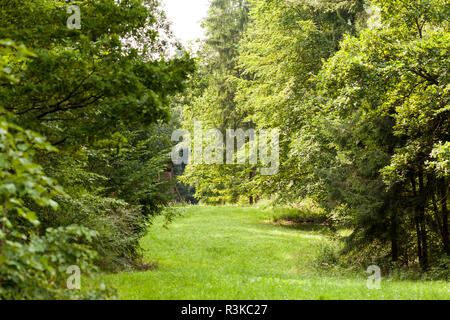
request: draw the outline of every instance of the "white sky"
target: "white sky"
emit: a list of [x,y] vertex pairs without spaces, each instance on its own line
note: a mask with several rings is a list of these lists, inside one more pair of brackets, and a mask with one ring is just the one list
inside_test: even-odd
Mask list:
[[185,46],[189,41],[204,37],[203,31],[200,25],[203,18],[206,17],[210,1],[211,0],[162,0],[163,6],[167,14],[168,20],[172,22],[172,30],[177,38],[181,40]]

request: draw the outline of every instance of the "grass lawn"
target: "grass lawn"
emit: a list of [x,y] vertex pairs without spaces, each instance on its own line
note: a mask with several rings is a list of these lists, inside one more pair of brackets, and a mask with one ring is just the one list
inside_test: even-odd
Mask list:
[[148,262],[157,260],[159,266],[157,270],[141,272],[123,273],[104,276],[104,281],[116,288],[121,299],[253,299],[450,299],[450,286],[447,282],[382,281],[382,288],[378,290],[368,290],[365,277],[320,275],[314,270],[313,261],[322,241],[326,241],[320,229],[298,230],[282,226],[271,225],[268,221],[271,213],[255,208],[223,207],[188,207],[166,230],[158,219],[142,243],[146,250],[145,257]]

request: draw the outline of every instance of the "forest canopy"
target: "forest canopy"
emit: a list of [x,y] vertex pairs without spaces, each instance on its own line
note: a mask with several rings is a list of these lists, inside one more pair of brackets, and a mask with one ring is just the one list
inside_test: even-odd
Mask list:
[[43,0],[7,0],[0,3],[0,59],[1,175],[0,204],[2,208],[0,239],[0,297],[9,299],[90,297],[107,297],[110,293],[104,290],[66,291],[66,268],[77,264],[86,274],[97,267],[110,271],[139,268],[141,253],[139,241],[146,232],[153,216],[161,214],[170,200],[166,183],[157,177],[167,167],[169,142],[163,123],[169,121],[172,97],[182,91],[195,65],[187,53],[181,53],[175,58],[168,58],[167,51],[171,47],[167,39],[168,26],[157,0],[94,0],[72,1],[83,12],[80,29],[68,29],[66,22],[70,16],[65,1]]
[[336,228],[347,228],[353,231],[345,240],[345,252],[383,263],[396,263],[405,267],[418,260],[423,270],[440,263],[449,253],[448,210],[449,170],[449,29],[450,3],[445,0],[381,0],[369,2],[358,0],[333,1],[275,0],[214,0],[204,24],[208,35],[199,53],[199,70],[191,83],[184,109],[185,128],[192,130],[193,120],[202,120],[210,126],[224,130],[228,128],[278,128],[280,132],[280,172],[273,176],[261,176],[253,165],[224,166],[188,165],[182,180],[195,186],[197,198],[207,203],[252,203],[259,199],[271,199],[274,204],[295,204],[306,198],[312,199],[328,214],[329,220]]
[[[86,278],[116,272],[149,270],[156,266],[143,259],[142,241],[158,215],[170,223],[182,205],[191,204],[252,206],[267,202],[274,211],[279,207],[298,208],[305,200],[312,205],[313,222],[327,227],[340,246],[328,253],[326,265],[380,265],[384,271],[413,270],[448,280],[450,267],[449,205],[450,167],[450,44],[450,0],[211,0],[208,13],[202,24],[206,34],[198,49],[185,48],[174,39],[160,0],[1,0],[0,11],[0,299],[104,299],[116,297],[112,288],[83,286],[82,290],[66,290],[67,270],[78,265]],[[229,131],[243,133],[240,150],[213,149],[212,143],[200,145],[200,154],[206,150],[217,162],[173,163],[173,132],[181,129],[195,137],[196,122],[202,124],[206,137],[230,143]],[[242,161],[242,151],[265,143],[270,146],[276,169],[269,175],[250,159]],[[266,130],[277,132],[269,138],[260,134]],[[260,159],[268,158],[259,150]],[[237,158],[237,164],[226,163]]]

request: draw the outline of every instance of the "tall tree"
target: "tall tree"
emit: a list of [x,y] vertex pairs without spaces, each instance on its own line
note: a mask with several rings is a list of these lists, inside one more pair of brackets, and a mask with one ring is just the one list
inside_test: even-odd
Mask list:
[[310,122],[313,106],[309,103],[315,96],[314,90],[315,86],[314,78],[320,70],[324,60],[332,56],[338,49],[344,34],[355,34],[360,25],[364,24],[365,13],[362,1],[341,1],[337,4],[333,1],[310,1],[252,0],[250,13],[251,21],[240,51],[239,65],[246,78],[240,81],[237,98],[239,108],[247,115],[247,119],[255,124],[257,128],[278,128],[280,132],[280,172],[274,177],[257,176],[254,180],[253,184],[258,193],[270,197],[274,196],[285,201],[296,201],[314,186],[307,183],[308,173],[298,167],[298,155],[293,152],[300,136],[298,131]]
[[383,20],[379,27],[364,31],[358,38],[348,37],[343,41],[341,50],[327,62],[320,75],[320,96],[322,100],[316,118],[317,128],[323,135],[315,135],[321,152],[328,151],[330,160],[323,170],[317,170],[317,177],[325,177],[325,188],[332,208],[338,208],[351,218],[353,233],[349,238],[349,248],[361,248],[370,244],[390,244],[391,257],[395,262],[400,258],[406,264],[418,258],[423,269],[427,269],[432,258],[435,263],[440,252],[448,252],[448,180],[442,171],[444,149],[449,139],[448,95],[449,31],[445,14],[449,9],[449,2],[437,1],[378,1]]
[[[152,216],[161,213],[167,201],[164,188],[157,177],[164,169],[167,158],[165,146],[169,134],[158,132],[156,128],[170,118],[172,97],[185,89],[187,77],[195,69],[192,59],[181,50],[179,55],[171,58],[167,55],[168,45],[164,39],[168,26],[157,0],[81,0],[72,2],[48,0],[9,0],[0,2],[0,39],[11,39],[19,49],[25,46],[33,55],[27,59],[2,51],[0,62],[0,108],[2,127],[5,118],[7,129],[2,131],[0,148],[9,155],[2,163],[2,181],[17,180],[17,186],[1,192],[2,199],[10,197],[14,202],[7,211],[8,223],[12,220],[12,230],[7,233],[8,237],[21,245],[9,250],[7,260],[1,252],[0,278],[9,283],[4,297],[31,297],[40,295],[37,282],[41,281],[43,298],[51,298],[60,293],[62,267],[74,264],[74,257],[79,257],[88,271],[93,262],[107,270],[140,267],[141,253],[139,241],[148,229],[148,223]],[[68,29],[67,22],[71,14],[67,10],[70,5],[79,6],[81,13],[80,29]],[[13,283],[23,282],[27,262],[33,269],[39,269],[36,280],[19,287]],[[44,192],[54,184],[62,186],[66,192],[54,194]],[[39,256],[27,261],[28,250],[42,254],[42,264],[38,263]],[[50,272],[52,276],[43,281],[43,272]],[[16,81],[9,81],[10,75],[16,75]],[[33,225],[25,220],[41,222]],[[132,186],[141,188],[138,193]]]
[[[183,113],[185,127],[193,131],[193,121],[202,121],[204,129],[217,128],[225,135],[227,129],[249,128],[252,124],[244,120],[246,116],[238,107],[236,100],[237,80],[243,77],[237,66],[240,41],[245,31],[248,20],[248,4],[246,0],[215,0],[211,2],[208,15],[203,24],[207,38],[198,54],[200,69],[191,83],[191,95],[186,102]],[[242,165],[229,166],[191,165],[186,168],[183,181],[190,183],[196,187],[196,196],[211,202],[233,202],[238,200],[241,195],[247,197],[252,201],[252,193],[247,186],[253,169]],[[225,163],[225,152],[223,155]]]

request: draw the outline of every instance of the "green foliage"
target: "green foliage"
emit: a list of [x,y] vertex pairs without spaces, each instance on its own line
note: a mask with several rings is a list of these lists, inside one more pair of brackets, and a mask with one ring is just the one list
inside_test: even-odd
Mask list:
[[[317,113],[317,122],[324,122],[325,126],[317,126],[325,133],[325,137],[316,136],[324,146],[329,146],[330,160],[325,171],[328,202],[335,207],[345,204],[354,232],[348,239],[348,249],[352,250],[376,243],[380,251],[385,251],[390,244],[392,261],[400,261],[406,265],[418,258],[422,268],[426,269],[431,261],[436,264],[440,251],[448,252],[448,222],[447,203],[448,182],[445,176],[445,146],[441,142],[449,140],[448,103],[448,27],[445,21],[433,18],[439,12],[444,12],[449,8],[438,1],[425,1],[409,5],[405,3],[399,4],[395,1],[380,1],[383,23],[379,28],[363,31],[358,38],[348,37],[341,43],[341,50],[328,61],[319,75],[319,86],[321,97],[325,98],[321,104],[323,111]],[[389,9],[395,2],[398,10]]]
[[382,274],[381,290],[371,290],[367,288],[367,264],[356,272],[344,272],[334,267],[319,270],[314,262],[325,242],[340,249],[342,244],[332,243],[321,232],[300,230],[269,224],[270,213],[256,208],[230,206],[216,207],[187,207],[185,213],[166,229],[161,221],[156,222],[149,234],[143,241],[143,245],[147,250],[146,259],[158,259],[161,269],[145,273],[125,273],[108,275],[105,280],[109,283],[117,285],[120,299],[200,299],[221,299],[316,300],[320,299],[341,300],[361,299],[426,300],[433,299],[444,300],[448,299],[449,283],[444,281],[435,281],[423,282],[402,280],[396,281]]
[[33,158],[37,149],[48,151],[55,151],[45,140],[43,137],[31,131],[22,129],[22,128],[7,121],[7,114],[3,114],[0,119],[1,154],[0,159],[2,184],[0,187],[1,196],[0,201],[5,211],[12,210],[16,211],[18,216],[30,222],[36,221],[36,215],[26,207],[24,198],[28,198],[40,206],[50,206],[56,209],[57,203],[51,199],[52,192],[49,189],[59,190],[55,185],[52,179],[46,177],[41,167],[33,162]]
[[[81,29],[67,29],[67,2],[50,0],[7,0],[0,4],[0,297],[10,299],[68,299],[109,297],[111,291],[84,289],[78,292],[65,289],[65,271],[69,265],[79,265],[85,277],[101,270],[129,270],[143,266],[140,242],[156,215],[164,215],[169,222],[178,210],[165,208],[180,194],[175,180],[166,176],[184,174],[179,180],[194,189],[196,199],[209,204],[241,203],[249,206],[263,197],[276,203],[273,219],[279,221],[325,223],[347,231],[344,241],[325,246],[314,266],[333,270],[333,265],[358,268],[372,262],[391,272],[418,265],[424,277],[448,279],[449,233],[448,226],[450,142],[449,91],[450,37],[449,0],[377,0],[371,5],[362,0],[248,0],[213,0],[203,24],[207,37],[197,54],[197,65],[179,46],[177,55],[169,58],[170,32],[158,0],[75,0],[70,2],[82,8]],[[169,157],[171,132],[180,124],[192,132],[194,121],[203,121],[204,129],[280,129],[280,170],[277,176],[261,176],[251,164],[172,166]],[[314,205],[298,206],[306,196]],[[213,256],[224,248],[210,248]],[[310,245],[297,240],[299,246]]]
[[99,298],[112,296],[108,290],[94,290],[70,291],[65,288],[66,268],[71,265],[79,265],[84,276],[89,277],[100,269],[113,271],[141,266],[139,240],[147,231],[152,216],[161,214],[169,201],[166,183],[161,182],[157,176],[167,168],[168,128],[162,123],[168,120],[173,96],[184,89],[186,79],[195,66],[189,56],[181,51],[176,58],[166,58],[169,44],[161,33],[168,32],[168,26],[156,0],[83,0],[71,2],[81,8],[81,30],[72,30],[66,27],[68,2],[48,0],[12,0],[0,2],[0,207],[2,211],[0,222],[0,297],[10,299],[58,299]]
[[341,253],[342,249],[342,242],[334,241],[330,240],[322,244],[320,249],[314,261],[315,266],[319,272],[322,271],[329,272],[333,270],[340,272],[346,267],[348,267],[348,265],[342,257]]
[[448,177],[450,173],[450,142],[446,142],[445,144],[439,144],[435,145],[430,155],[432,160],[428,162],[431,168],[435,168],[434,169],[439,177]]
[[41,213],[41,218],[42,224],[52,227],[63,226],[69,226],[75,224],[94,231],[98,235],[89,243],[97,255],[94,261],[101,269],[109,271],[126,270],[130,270],[140,266],[140,259],[142,254],[139,240],[147,233],[149,226],[148,220],[141,212],[138,208],[131,205],[122,200],[107,198],[87,194],[74,198],[65,198],[57,199],[61,209],[57,211],[51,210],[46,210]]
[[277,128],[282,132],[280,145],[281,171],[276,177],[260,176],[252,165],[226,166],[189,166],[182,180],[196,187],[196,197],[207,203],[233,203],[246,196],[251,204],[263,196],[270,197],[275,193],[281,198],[298,201],[298,188],[304,188],[304,174],[291,169],[296,166],[296,157],[292,154],[290,144],[296,143],[299,126],[310,118],[311,111],[303,103],[313,87],[312,78],[321,68],[323,59],[330,57],[338,48],[338,44],[344,33],[354,33],[363,20],[363,1],[345,1],[337,5],[331,1],[308,3],[301,1],[221,1],[211,3],[209,15],[204,24],[207,31],[207,38],[199,55],[201,69],[191,83],[191,94],[184,108],[185,127],[192,129],[193,120],[202,120],[206,126],[222,129]]
[[170,153],[172,145],[170,138],[172,126],[166,125],[154,125],[153,127],[140,129],[136,128],[132,130],[124,129],[113,135],[111,139],[98,141],[94,149],[89,151],[88,158],[88,166],[92,168],[95,173],[109,178],[102,184],[103,188],[101,194],[122,199],[135,206],[140,206],[143,214],[149,216],[158,214],[172,199],[169,190],[173,185],[173,181],[160,179],[160,174],[167,170],[170,165]]
[[[10,121],[11,115],[0,106],[0,205],[2,212],[0,220],[0,299],[54,299],[99,298],[111,296],[111,292],[104,290],[83,290],[79,292],[67,290],[66,283],[66,271],[69,266],[76,265],[88,276],[95,270],[93,264],[96,254],[89,245],[98,234],[90,229],[72,225],[55,229],[49,228],[40,234],[38,228],[40,221],[32,207],[58,209],[58,203],[52,199],[57,195],[64,196],[61,187],[45,174],[43,168],[35,162],[36,154],[57,151],[42,136],[30,130],[26,130]],[[9,64],[5,61],[16,58],[22,60],[32,55],[22,46],[16,46],[12,41],[2,41],[0,48],[0,66]],[[11,74],[5,66],[0,72],[3,81],[18,82],[18,76]]]
[[440,280],[444,280],[448,282],[450,281],[450,259],[449,257],[444,255],[439,259],[438,263],[431,268],[430,269],[424,276],[423,278],[427,280],[433,280],[437,279]]
[[8,121],[8,114],[1,110],[2,114],[0,118],[0,175],[2,183],[0,187],[0,205],[2,209],[0,237],[0,298],[5,299],[64,299],[89,297],[98,298],[109,296],[107,291],[87,291],[77,292],[67,290],[65,272],[70,265],[78,265],[87,276],[94,270],[93,263],[96,253],[88,246],[97,233],[86,228],[76,226],[54,229],[49,228],[40,236],[36,228],[40,223],[35,212],[27,205],[31,200],[36,206],[57,209],[59,205],[51,198],[57,193],[61,194],[61,189],[49,178],[44,173],[42,167],[33,162],[36,150],[55,151],[42,136],[13,124]]
[[[192,82],[184,112],[187,128],[191,128],[193,120],[204,120],[210,127],[277,128],[281,131],[280,144],[280,173],[275,176],[260,176],[249,166],[189,166],[182,180],[196,187],[196,196],[206,203],[244,203],[240,197],[273,199],[277,204],[295,204],[307,197],[318,203],[335,227],[352,230],[345,238],[345,252],[354,264],[375,261],[387,269],[393,263],[402,266],[419,265],[422,270],[438,264],[441,256],[450,254],[448,205],[449,121],[449,29],[448,18],[450,3],[445,0],[379,0],[370,5],[364,1],[305,1],[251,0],[245,10],[236,3],[236,12],[228,8],[232,1],[214,1],[205,24],[208,37],[199,57],[201,70]],[[227,9],[235,21],[222,16]],[[295,213],[286,213],[286,218],[295,219]]]
[[[187,96],[184,102],[183,115],[183,125],[188,130],[193,131],[194,121],[202,121],[204,130],[215,128],[221,130],[224,135],[227,129],[246,129],[252,127],[251,123],[245,120],[245,115],[237,105],[236,99],[238,80],[244,77],[238,67],[239,42],[245,32],[248,21],[248,0],[215,0],[211,2],[207,18],[203,22],[207,38],[198,53],[199,69],[191,80]],[[251,166],[237,165],[232,166],[210,165],[189,165],[180,179],[184,184],[189,184],[195,188],[195,197],[205,203],[215,204],[234,203],[238,201],[240,197],[255,200],[250,185],[255,170]]]
[[81,269],[84,277],[89,277],[98,271],[93,264],[97,254],[89,245],[93,238],[97,237],[97,233],[86,228],[75,226],[69,226],[56,229],[48,228],[43,236],[32,235],[28,242],[24,243],[7,240],[2,247],[0,270],[1,285],[0,290],[0,298],[5,299],[84,299],[99,299],[113,297],[113,292],[104,288],[96,289],[89,289],[71,290],[67,289],[67,278],[70,277],[66,273],[69,267],[75,265]]
[[323,224],[327,223],[328,217],[325,212],[318,210],[312,210],[308,208],[304,208],[288,207],[276,206],[278,207],[273,208],[273,216],[272,218],[274,222],[284,222],[282,221],[297,223]]

